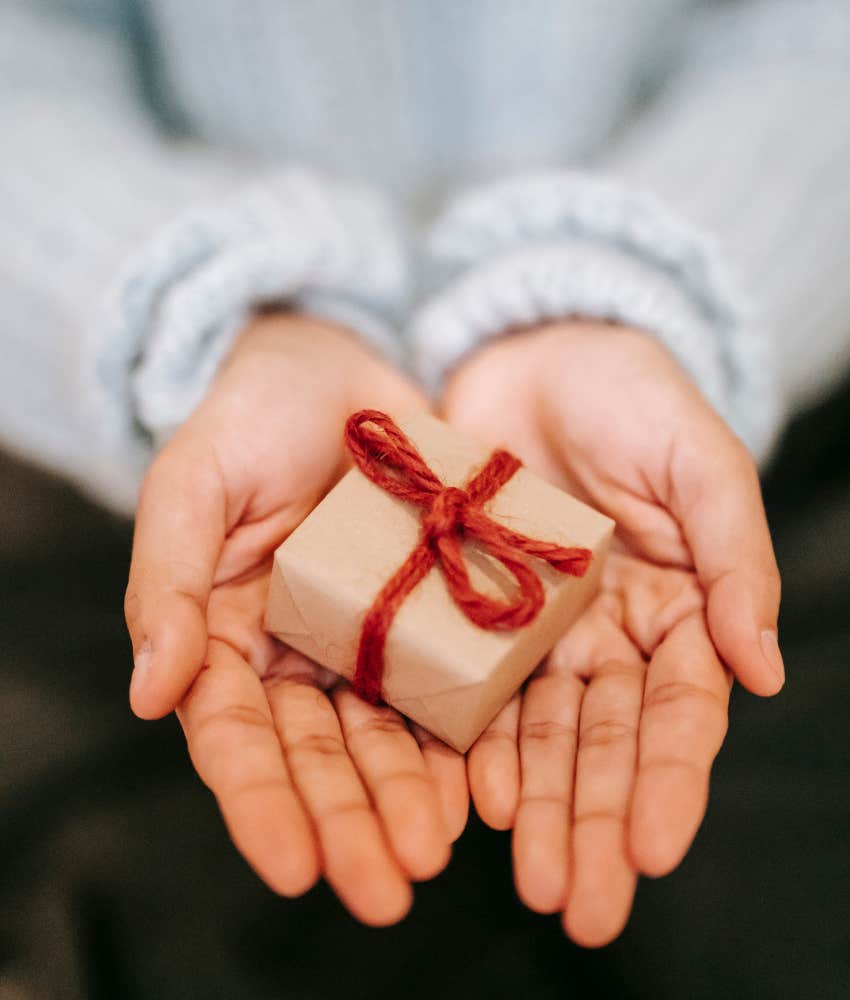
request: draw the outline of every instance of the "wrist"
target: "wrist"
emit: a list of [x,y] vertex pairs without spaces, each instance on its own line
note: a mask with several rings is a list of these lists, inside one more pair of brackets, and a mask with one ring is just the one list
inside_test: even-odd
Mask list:
[[285,355],[339,351],[353,353],[360,351],[368,353],[366,345],[361,341],[356,332],[341,325],[303,313],[282,309],[258,311],[251,317],[234,341],[226,362],[252,355]]
[[246,324],[235,340],[231,352],[218,374],[214,388],[215,395],[243,394],[246,386],[253,387],[255,397],[259,386],[269,387],[269,395],[279,403],[283,385],[289,387],[287,394],[296,389],[300,398],[312,397],[323,408],[333,406],[346,415],[354,410],[373,405],[376,398],[396,400],[399,412],[427,406],[425,398],[355,330],[340,323],[295,311],[275,310],[256,313]]
[[548,321],[531,326],[511,328],[499,336],[484,343],[463,357],[447,378],[447,391],[455,381],[468,377],[470,373],[486,369],[512,371],[515,379],[536,381],[548,374],[541,362],[544,355],[566,359],[570,352],[592,343],[595,349],[608,349],[664,351],[657,341],[647,332],[612,321],[580,317],[574,317],[562,320]]

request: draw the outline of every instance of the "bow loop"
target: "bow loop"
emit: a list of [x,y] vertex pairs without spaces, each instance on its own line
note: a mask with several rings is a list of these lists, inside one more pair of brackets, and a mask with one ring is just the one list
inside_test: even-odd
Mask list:
[[417,450],[389,416],[377,410],[362,410],[352,415],[347,421],[345,431],[346,444],[359,469],[377,485],[389,493],[421,505],[428,505],[443,489],[443,485],[427,465]]

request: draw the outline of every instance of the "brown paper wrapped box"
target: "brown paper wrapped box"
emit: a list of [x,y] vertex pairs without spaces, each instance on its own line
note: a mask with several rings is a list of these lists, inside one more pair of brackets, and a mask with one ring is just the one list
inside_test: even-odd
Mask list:
[[[593,550],[587,574],[580,578],[562,574],[541,560],[531,561],[544,587],[545,605],[530,625],[511,631],[488,631],[472,623],[453,602],[438,562],[405,600],[391,626],[386,642],[383,696],[388,703],[457,750],[465,752],[590,601],[596,591],[615,522],[522,468],[483,506],[487,515],[516,531],[536,539]],[[279,639],[348,680],[354,675],[362,621],[380,590],[419,541],[422,509],[389,495],[355,468],[350,471],[276,551],[266,614],[266,628]],[[486,461],[492,449],[463,437],[433,417],[419,414],[398,423],[445,486],[463,486]],[[464,545],[473,585],[489,594],[507,596],[515,585],[506,569],[470,542]]]

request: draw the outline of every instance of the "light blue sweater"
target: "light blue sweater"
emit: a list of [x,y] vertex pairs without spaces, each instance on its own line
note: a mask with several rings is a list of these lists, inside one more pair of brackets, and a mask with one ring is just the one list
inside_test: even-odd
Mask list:
[[475,344],[516,324],[576,314],[611,317],[644,328],[663,340],[758,457],[765,457],[788,408],[805,404],[845,367],[850,343],[850,6],[846,0],[694,4],[681,0],[254,0],[0,0],[0,440],[72,478],[116,508],[132,509],[139,480],[153,449],[198,403],[246,315],[260,303],[283,301],[347,322],[391,356],[405,358],[431,387]]

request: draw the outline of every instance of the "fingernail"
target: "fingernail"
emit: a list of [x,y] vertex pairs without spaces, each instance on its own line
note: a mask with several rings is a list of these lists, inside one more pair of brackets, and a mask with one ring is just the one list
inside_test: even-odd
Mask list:
[[760,642],[763,655],[768,665],[783,684],[785,680],[785,671],[783,659],[778,642],[778,636],[776,630],[765,630],[761,632]]
[[135,654],[134,659],[134,668],[131,679],[130,686],[131,692],[139,692],[145,687],[147,676],[149,675],[152,659],[152,651],[150,641],[145,639]]

